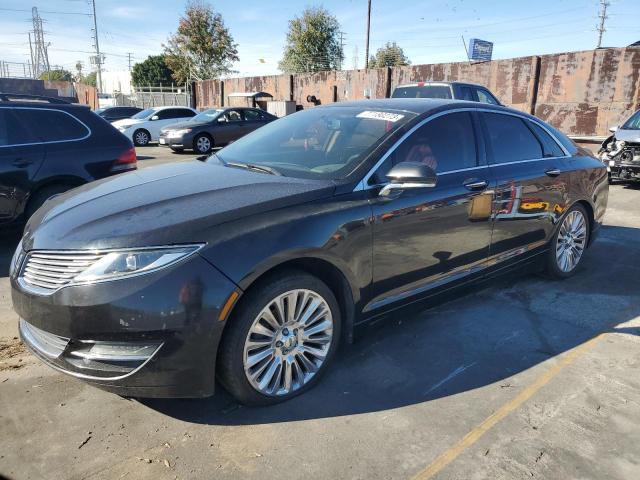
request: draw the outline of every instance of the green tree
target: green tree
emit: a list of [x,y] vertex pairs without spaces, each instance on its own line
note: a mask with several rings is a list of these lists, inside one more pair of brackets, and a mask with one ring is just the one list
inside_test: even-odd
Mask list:
[[344,58],[342,46],[339,38],[340,30],[340,25],[337,19],[325,9],[321,7],[310,7],[305,9],[300,17],[295,17],[289,21],[289,29],[287,34],[283,57],[279,63],[279,67],[283,72],[295,73],[313,72],[340,69]]
[[173,83],[172,72],[167,65],[165,55],[148,56],[143,62],[137,63],[132,67],[131,74],[132,84],[136,86],[157,86],[161,84],[166,85]]
[[66,70],[62,69],[54,69],[56,70],[51,70],[43,72],[40,76],[40,80],[63,81],[73,81],[73,77],[72,73]]
[[409,65],[411,63],[404,53],[402,48],[394,42],[387,42],[385,45],[377,50],[375,56],[371,55],[369,62],[369,68],[377,68]]
[[91,86],[96,87],[97,83],[97,71],[96,73],[95,71],[90,73],[84,77],[81,83]]
[[166,57],[166,63],[173,73],[173,77],[179,84],[192,80],[216,79],[225,74],[233,73],[232,66],[234,62],[239,60],[236,43],[228,30],[225,26],[221,15],[213,10],[209,4],[201,0],[191,0],[187,4],[184,16],[180,18],[179,25],[176,33],[169,38],[167,44],[163,46]]

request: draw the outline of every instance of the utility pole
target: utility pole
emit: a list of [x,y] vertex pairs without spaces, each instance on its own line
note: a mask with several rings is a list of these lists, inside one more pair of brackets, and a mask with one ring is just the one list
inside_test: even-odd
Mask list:
[[31,68],[30,67],[31,73],[30,71],[32,78],[37,78],[35,77],[34,76],[34,72],[33,68],[34,62],[34,53],[31,38],[31,32],[28,32],[28,34],[30,50]]
[[365,51],[365,70],[368,69],[369,57],[369,43],[370,29],[371,7],[371,0],[368,0],[367,26],[366,32]]
[[101,66],[103,62],[103,57],[100,53],[99,45],[96,10],[95,0],[91,0],[93,13],[94,27],[93,31],[94,33],[94,45],[96,53],[94,61],[97,69],[97,89],[99,93],[102,92],[102,87]]
[[339,32],[340,38],[340,50],[341,54],[338,67],[338,70],[342,70],[343,66],[344,52],[344,43],[343,38],[346,34],[342,31]]
[[131,58],[132,54],[131,52],[127,52],[128,62],[128,70],[131,71]]
[[358,68],[358,50],[357,45],[354,45],[353,51],[353,55],[352,59],[353,63],[353,70],[357,70]]
[[598,39],[596,48],[600,48],[601,46],[603,34],[606,30],[604,26],[606,18],[608,18],[606,14],[607,8],[611,4],[606,0],[600,0],[601,9],[599,13],[599,17],[600,21],[597,28],[598,34]]
[[34,39],[33,52],[33,58],[32,62],[34,70],[34,78],[39,78],[41,74],[50,70],[47,48],[48,44],[44,41],[43,21],[38,12],[37,7],[32,7],[32,19]]

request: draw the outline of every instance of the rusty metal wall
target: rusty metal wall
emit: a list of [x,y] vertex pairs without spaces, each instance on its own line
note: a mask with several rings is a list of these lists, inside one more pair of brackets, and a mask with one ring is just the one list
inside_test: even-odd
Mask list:
[[424,80],[449,81],[469,81],[487,86],[504,104],[534,114],[568,134],[584,136],[606,136],[609,126],[617,125],[635,110],[640,108],[640,48],[612,48],[550,55],[524,57],[486,62],[460,62],[365,70],[333,71],[306,74],[237,78],[199,82],[196,86],[197,107],[201,109],[228,104],[228,99],[223,97],[233,92],[265,91],[273,95],[274,100],[294,100],[301,108],[310,108],[315,105],[307,101],[307,96],[315,96],[320,104],[356,99],[388,97],[396,85]]
[[540,76],[535,114],[567,134],[590,136],[594,135],[605,136],[610,126],[618,125],[635,110],[640,109],[640,48],[628,48],[624,49],[602,49],[541,56]]

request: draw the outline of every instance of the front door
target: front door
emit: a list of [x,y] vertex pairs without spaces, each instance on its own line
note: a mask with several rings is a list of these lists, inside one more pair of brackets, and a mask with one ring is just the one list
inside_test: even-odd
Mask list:
[[372,299],[364,310],[392,307],[395,301],[414,296],[418,297],[453,280],[462,278],[483,268],[488,256],[491,237],[491,181],[484,157],[484,151],[475,133],[473,114],[468,111],[445,114],[427,122],[417,129],[394,150],[374,177],[374,183],[381,185],[387,181],[385,175],[392,166],[404,161],[422,162],[434,168],[437,174],[437,185],[432,188],[410,188],[390,197],[375,196],[371,199],[374,219],[373,276]]

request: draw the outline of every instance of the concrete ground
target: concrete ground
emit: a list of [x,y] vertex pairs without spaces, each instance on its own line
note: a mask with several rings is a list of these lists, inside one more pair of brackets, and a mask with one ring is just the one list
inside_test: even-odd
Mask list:
[[[17,318],[11,309],[6,267],[16,240],[4,238],[0,251],[0,474],[11,479],[201,479],[220,478],[265,479],[388,479],[392,478],[485,479],[541,478],[550,479],[640,479],[640,206],[640,187],[612,186],[605,227],[576,276],[558,283],[534,275],[498,280],[480,290],[430,310],[405,315],[370,330],[354,345],[343,348],[330,372],[313,391],[277,407],[254,409],[239,406],[221,389],[213,398],[201,400],[129,400],[101,391],[56,372],[35,360],[17,343]],[[151,146],[139,152],[142,166],[164,161]]]

